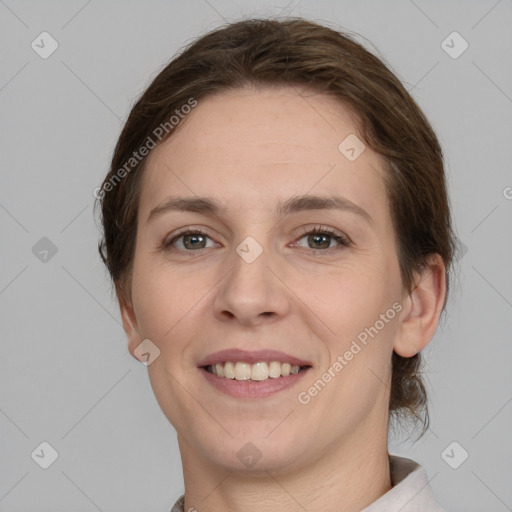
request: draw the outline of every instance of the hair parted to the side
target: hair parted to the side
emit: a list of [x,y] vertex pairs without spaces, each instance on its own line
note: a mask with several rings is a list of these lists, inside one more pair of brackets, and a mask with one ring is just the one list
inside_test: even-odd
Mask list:
[[[314,93],[325,93],[335,97],[358,114],[359,135],[366,145],[384,157],[386,163],[385,180],[395,232],[398,258],[404,290],[411,291],[415,272],[422,272],[431,254],[440,254],[447,269],[446,280],[447,291],[443,312],[447,302],[451,262],[454,256],[455,244],[444,170],[442,149],[432,128],[419,106],[388,67],[349,35],[301,18],[281,19],[252,19],[236,22],[215,30],[199,38],[172,60],[155,78],[133,107],[115,147],[110,169],[103,183],[107,184],[154,132],[192,98],[199,103],[206,96],[248,86],[305,86]],[[144,170],[145,157],[98,198],[104,237],[99,244],[99,252],[109,272],[120,300],[131,303],[131,274],[134,255],[141,181]],[[421,354],[405,359],[394,352],[392,358],[392,381],[389,411],[394,418],[410,418],[424,425],[420,437],[428,429],[429,419],[426,391],[420,374]],[[173,135],[175,128],[158,142]]]

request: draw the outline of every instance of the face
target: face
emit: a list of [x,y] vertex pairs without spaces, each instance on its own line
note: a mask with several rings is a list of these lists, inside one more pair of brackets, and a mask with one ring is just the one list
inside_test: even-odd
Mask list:
[[[231,470],[250,471],[250,455],[257,458],[257,469],[299,468],[329,454],[356,451],[386,437],[392,354],[403,294],[392,224],[383,178],[383,160],[367,147],[355,160],[358,150],[354,143],[337,146],[357,130],[354,115],[338,101],[324,95],[300,95],[296,89],[285,87],[223,93],[200,101],[173,136],[153,150],[148,159],[141,192],[131,291],[133,304],[122,309],[132,355],[143,339],[149,339],[161,353],[147,368],[158,405],[177,430],[182,457]],[[328,204],[313,200],[295,200],[300,196],[341,199]]]

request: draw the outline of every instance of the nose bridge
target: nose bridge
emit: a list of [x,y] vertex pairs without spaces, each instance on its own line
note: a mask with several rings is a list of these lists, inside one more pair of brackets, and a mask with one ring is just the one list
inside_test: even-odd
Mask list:
[[267,317],[270,313],[281,315],[285,313],[287,306],[287,299],[280,281],[276,278],[271,270],[273,258],[271,252],[271,243],[263,234],[257,235],[262,243],[252,236],[247,236],[237,246],[233,247],[233,251],[230,257],[230,271],[221,285],[215,300],[215,312],[223,317],[227,316],[234,317],[245,323],[255,322],[258,318]]

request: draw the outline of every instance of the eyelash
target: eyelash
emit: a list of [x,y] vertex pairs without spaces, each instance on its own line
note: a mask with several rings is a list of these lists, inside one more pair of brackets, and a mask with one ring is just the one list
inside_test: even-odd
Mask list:
[[[331,254],[333,251],[352,246],[352,242],[344,235],[340,235],[331,228],[319,226],[316,226],[312,228],[302,228],[302,235],[298,240],[303,238],[308,235],[315,234],[327,235],[339,243],[339,246],[333,247],[326,249],[308,249],[315,255],[325,255],[326,253]],[[180,252],[191,256],[195,253],[201,253],[205,248],[195,250],[183,249],[177,249],[173,247],[174,243],[185,235],[194,234],[202,235],[208,238],[211,238],[203,231],[196,228],[191,228],[180,232],[171,239],[162,243],[160,249],[169,252]]]

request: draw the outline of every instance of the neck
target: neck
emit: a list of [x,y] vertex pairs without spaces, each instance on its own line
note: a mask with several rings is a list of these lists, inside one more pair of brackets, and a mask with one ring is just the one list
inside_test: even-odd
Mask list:
[[205,462],[195,451],[188,450],[185,442],[178,436],[183,465],[185,488],[185,511],[213,512],[220,510],[261,512],[271,510],[277,512],[288,512],[300,510],[311,512],[359,512],[391,489],[391,482],[387,444],[387,431],[364,436],[358,435],[358,439],[347,439],[342,445],[325,447],[324,451],[313,460],[301,466],[299,470],[290,470],[285,467],[247,474],[243,474]]

